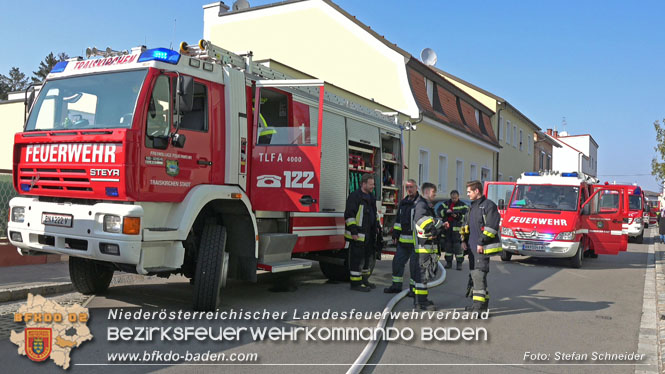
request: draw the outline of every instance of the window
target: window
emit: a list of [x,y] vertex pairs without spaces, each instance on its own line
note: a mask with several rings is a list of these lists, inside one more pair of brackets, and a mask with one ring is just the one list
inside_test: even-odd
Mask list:
[[551,166],[552,157],[549,153],[547,156],[547,170],[552,170],[552,164]]
[[511,140],[511,123],[510,121],[506,121],[507,123],[507,127],[505,132],[506,136],[505,142],[506,144],[510,144]]
[[545,152],[543,151],[541,151],[539,157],[539,170],[546,170],[544,169],[545,165]]
[[419,156],[418,178],[419,178],[418,182],[420,187],[424,182],[429,182],[429,151],[421,149]]
[[461,160],[457,160],[456,163],[456,189],[459,191],[465,190],[464,185],[464,162]]
[[165,75],[160,75],[156,80],[148,106],[148,111],[146,129],[146,147],[154,148],[154,137],[159,136],[161,137],[169,135],[171,124],[171,119],[170,102],[171,96],[169,90],[169,77]]
[[524,147],[523,142],[523,131],[521,128],[519,131],[519,150],[522,151],[523,151]]
[[438,190],[444,192],[448,190],[447,183],[447,170],[448,172],[447,155],[439,155],[439,159],[438,180]]
[[191,111],[183,114],[182,120],[180,125],[180,129],[207,132],[208,130],[208,120],[207,111],[208,104],[207,97],[207,87],[203,84],[195,82],[193,88],[193,103]]
[[517,126],[515,125],[513,125],[513,137],[512,144],[514,148],[517,148]]
[[470,180],[477,180],[477,165],[473,164],[471,164],[470,167]]
[[430,79],[425,78],[426,88],[427,94],[429,101],[430,105],[433,105],[434,89],[434,85],[433,81],[429,80]]
[[518,185],[515,190],[513,198],[510,205],[511,208],[529,209],[550,210],[576,211],[579,199],[579,186],[541,185]]
[[620,204],[620,195],[619,191],[609,190],[602,190],[595,194],[589,204],[590,208],[584,210],[592,214],[610,214],[615,213],[619,210]]
[[486,180],[487,181],[491,180],[491,171],[490,169],[486,167],[482,167],[481,170],[481,181],[483,184]]
[[476,109],[474,110],[475,114],[476,123],[479,124],[480,124],[480,114],[478,109]]
[[257,137],[257,144],[264,145],[309,145],[316,144],[317,140],[317,121],[309,118],[309,106],[292,101],[290,95],[281,91],[270,88],[261,88],[260,116],[258,120]]
[[509,176],[509,180],[511,183],[514,179],[513,176]]

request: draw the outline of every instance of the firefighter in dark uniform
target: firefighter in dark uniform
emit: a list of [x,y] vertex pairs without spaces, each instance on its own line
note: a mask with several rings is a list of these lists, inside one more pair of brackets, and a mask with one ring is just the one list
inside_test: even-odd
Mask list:
[[474,312],[480,312],[488,309],[489,299],[489,293],[487,289],[487,275],[489,271],[490,257],[501,253],[502,249],[499,232],[500,216],[496,204],[482,195],[482,184],[478,181],[467,182],[467,194],[472,203],[464,226],[461,232],[464,240],[463,246],[471,253],[475,252],[475,265],[471,273],[471,277],[473,284],[473,305],[468,309]]
[[376,286],[368,280],[371,272],[370,265],[375,252],[375,243],[377,235],[380,231],[375,198],[372,193],[375,185],[373,174],[364,174],[361,179],[360,188],[351,193],[348,198],[344,215],[346,223],[345,237],[347,241],[349,250],[349,267],[351,284],[350,289],[367,293]]
[[[395,255],[392,262],[392,283],[390,287],[384,289],[384,293],[398,293],[402,291],[404,270],[407,262],[413,254],[414,246],[414,240],[411,225],[413,210],[415,202],[419,196],[416,181],[410,178],[406,184],[407,196],[399,202],[395,223],[393,227],[393,239],[397,247]],[[412,270],[410,283],[411,293],[413,292],[413,286],[414,282],[413,277],[414,272]],[[413,264],[412,262],[410,268],[413,269]]]
[[415,307],[424,310],[435,310],[432,300],[428,300],[428,288],[427,283],[434,279],[440,255],[438,248],[438,239],[441,229],[448,226],[442,219],[435,216],[433,208],[432,202],[436,195],[436,185],[426,182],[421,187],[422,194],[415,202],[412,224],[415,243],[414,253],[411,260],[416,270],[413,276],[415,283],[414,291],[415,295],[414,302]]
[[435,205],[434,209],[437,216],[443,218],[444,222],[448,222],[450,226],[443,231],[440,240],[440,247],[444,253],[444,257],[446,262],[445,268],[448,269],[452,267],[453,257],[456,259],[456,270],[462,270],[462,264],[464,260],[464,255],[461,246],[460,230],[465,217],[468,212],[468,206],[459,200],[459,192],[453,189],[450,194],[450,199],[446,201],[442,201]]

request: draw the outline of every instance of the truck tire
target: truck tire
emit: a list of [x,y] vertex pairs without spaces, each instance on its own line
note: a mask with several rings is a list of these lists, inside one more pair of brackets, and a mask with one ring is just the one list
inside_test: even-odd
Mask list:
[[582,261],[585,249],[582,242],[580,242],[578,249],[576,253],[573,257],[570,258],[570,263],[572,268],[581,268],[582,266]]
[[514,255],[510,252],[508,252],[504,250],[502,252],[501,250],[500,256],[502,261],[511,261],[512,255]]
[[107,290],[113,277],[114,270],[108,266],[96,261],[77,257],[69,256],[69,268],[70,278],[75,289],[79,292],[86,295],[100,294]]
[[[344,254],[344,266],[336,263],[324,262],[319,262],[320,268],[325,277],[332,281],[342,282],[346,282],[350,281],[349,264],[349,251],[345,249]],[[370,272],[373,272],[376,262],[375,256],[371,256],[370,261]]]
[[643,244],[644,240],[644,231],[642,231],[642,233],[634,239],[637,244]]
[[225,252],[226,236],[226,228],[218,224],[208,223],[203,227],[198,253],[194,280],[193,303],[194,310],[201,311],[213,311],[221,305],[221,292],[225,282],[226,272],[228,265],[228,256]]

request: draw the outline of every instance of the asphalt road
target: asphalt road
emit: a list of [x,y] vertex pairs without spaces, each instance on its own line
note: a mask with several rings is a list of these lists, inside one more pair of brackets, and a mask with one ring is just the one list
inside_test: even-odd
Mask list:
[[[595,259],[584,258],[583,269],[572,269],[565,260],[548,260],[514,256],[511,262],[492,261],[489,278],[491,297],[491,315],[489,320],[471,321],[444,319],[398,319],[388,324],[398,329],[412,328],[415,332],[414,339],[381,342],[364,373],[397,373],[429,371],[510,373],[531,372],[560,373],[634,373],[634,361],[592,361],[593,352],[628,353],[637,351],[647,257],[647,245],[630,244],[627,252],[614,256],[600,256]],[[364,347],[364,341],[305,341],[303,334],[297,341],[254,341],[248,333],[236,341],[214,342],[162,342],[157,338],[150,341],[112,342],[107,341],[107,328],[146,326],[169,327],[201,326],[220,327],[368,327],[376,325],[377,320],[295,320],[294,309],[300,315],[305,311],[381,311],[391,296],[382,293],[382,288],[390,284],[391,261],[378,261],[373,279],[379,287],[368,294],[348,291],[348,283],[328,283],[316,265],[311,269],[282,275],[262,274],[258,283],[229,282],[222,310],[267,311],[285,312],[284,318],[268,320],[127,321],[109,320],[109,308],[133,311],[190,310],[192,288],[184,278],[150,279],[140,284],[113,286],[105,296],[96,296],[88,305],[92,317],[88,324],[95,338],[72,351],[70,373],[124,372],[195,373],[209,372],[265,373],[341,373],[346,371]],[[258,362],[230,366],[208,361],[202,366],[163,364],[152,361],[118,367],[108,365],[108,352],[136,352],[142,355],[157,350],[161,352],[192,352],[257,353]],[[430,291],[431,298],[442,311],[462,310],[470,301],[464,298],[468,269],[466,263],[463,271],[449,270],[444,284]],[[486,329],[488,340],[422,341],[421,328],[453,328]],[[7,340],[1,340],[0,347],[5,372],[33,371],[36,366],[26,358],[16,359],[16,347]],[[587,360],[556,360],[557,352],[587,354]],[[39,365],[38,372],[63,372],[50,361]],[[411,311],[411,299],[403,299],[395,310]],[[541,360],[525,359],[525,353],[540,354]]]

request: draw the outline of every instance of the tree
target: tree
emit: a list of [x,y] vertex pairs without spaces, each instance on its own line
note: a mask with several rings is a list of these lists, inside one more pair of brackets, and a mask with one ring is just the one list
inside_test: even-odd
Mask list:
[[52,69],[58,62],[63,61],[69,58],[67,54],[63,52],[59,53],[57,57],[51,52],[45,57],[44,61],[40,62],[38,70],[32,73],[36,76],[32,76],[32,83],[39,83],[43,82],[46,77]]
[[658,121],[654,121],[654,126],[656,133],[656,137],[657,145],[653,148],[657,153],[657,157],[652,158],[652,174],[657,180],[660,185],[663,185],[663,182],[665,182],[665,118],[662,124]]
[[22,90],[26,88],[28,84],[28,80],[24,73],[20,72],[19,68],[15,67],[12,67],[9,72],[9,75],[7,76],[0,74],[0,99],[6,100],[8,92],[18,91]]

